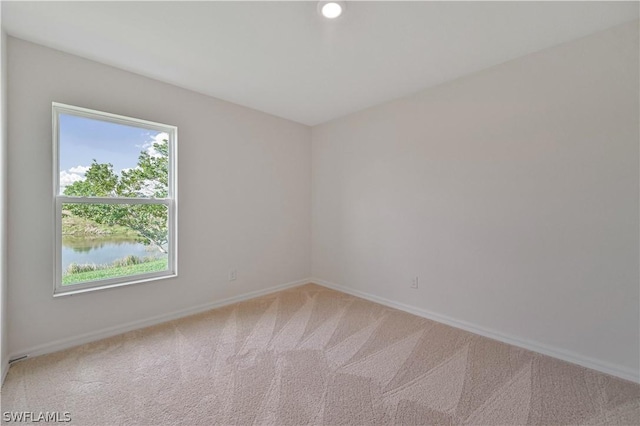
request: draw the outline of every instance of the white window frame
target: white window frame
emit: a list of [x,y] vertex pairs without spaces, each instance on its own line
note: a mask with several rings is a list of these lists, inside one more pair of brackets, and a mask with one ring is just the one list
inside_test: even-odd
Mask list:
[[[173,126],[65,104],[52,102],[53,144],[53,187],[55,244],[54,251],[54,287],[53,296],[70,295],[175,277],[177,276],[177,127]],[[169,136],[168,147],[169,159],[168,198],[88,197],[77,197],[61,195],[59,184],[60,171],[59,152],[59,118],[60,114],[70,115],[113,123],[127,125],[157,131],[166,132]],[[162,204],[167,206],[168,214],[168,269],[164,271],[146,273],[93,281],[62,286],[62,207],[63,203],[94,203],[117,204]]]

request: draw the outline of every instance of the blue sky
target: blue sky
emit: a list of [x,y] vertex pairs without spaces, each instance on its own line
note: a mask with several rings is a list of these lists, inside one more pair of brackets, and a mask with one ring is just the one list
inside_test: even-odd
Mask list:
[[60,182],[62,187],[84,178],[84,173],[94,158],[100,163],[111,163],[115,172],[119,174],[123,169],[135,167],[141,150],[148,150],[157,138],[162,138],[162,132],[70,115],[62,114],[59,117],[60,146],[59,150],[60,172]]

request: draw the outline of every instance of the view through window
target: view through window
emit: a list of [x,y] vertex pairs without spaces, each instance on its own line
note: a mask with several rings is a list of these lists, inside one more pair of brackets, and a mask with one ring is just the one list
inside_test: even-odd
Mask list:
[[175,275],[175,159],[176,127],[55,103],[53,107],[55,160],[55,191],[57,223],[56,236],[56,278],[55,295],[101,287],[109,287]]

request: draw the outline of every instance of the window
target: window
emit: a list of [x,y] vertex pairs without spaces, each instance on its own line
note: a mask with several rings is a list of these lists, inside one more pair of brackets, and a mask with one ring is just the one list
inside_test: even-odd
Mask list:
[[177,276],[176,253],[176,149],[177,127],[57,103],[53,103],[54,183],[55,213],[55,281],[54,296],[114,287],[168,277]]

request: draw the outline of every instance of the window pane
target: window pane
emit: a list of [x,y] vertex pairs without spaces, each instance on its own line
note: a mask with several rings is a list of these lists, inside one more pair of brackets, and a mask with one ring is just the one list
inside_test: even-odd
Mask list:
[[168,270],[168,207],[163,204],[136,204],[62,203],[62,247],[61,266],[63,286],[99,280]]
[[169,135],[165,132],[67,114],[60,113],[58,117],[59,135],[59,170],[60,194],[71,196],[127,197],[168,198],[168,149]]

